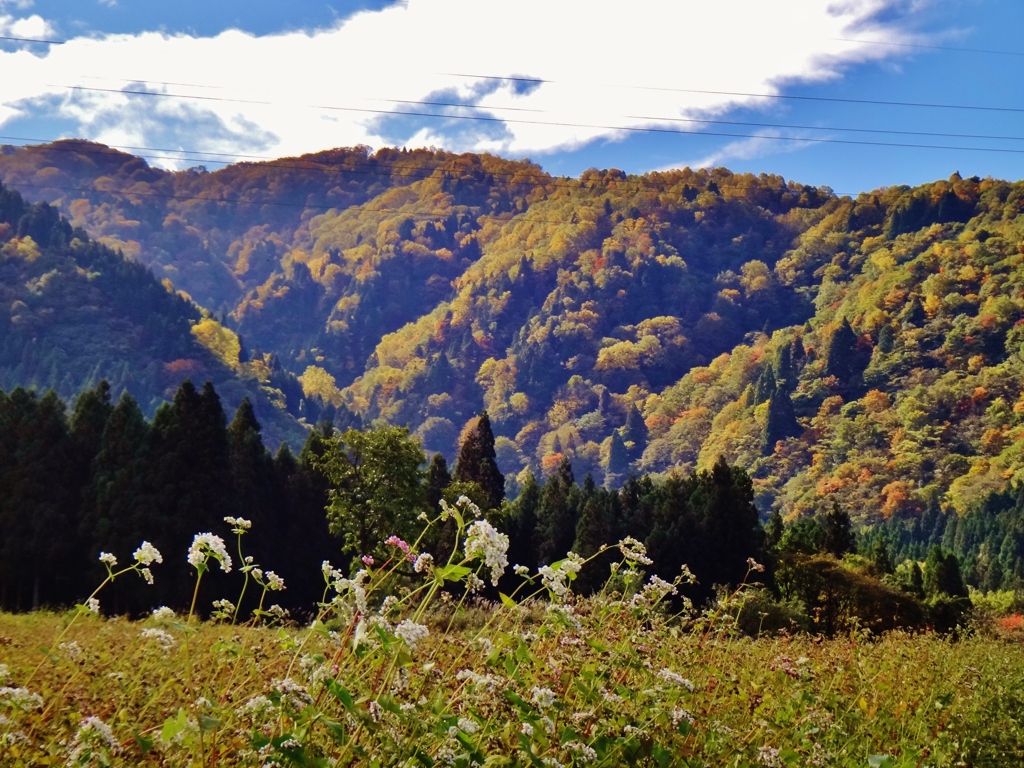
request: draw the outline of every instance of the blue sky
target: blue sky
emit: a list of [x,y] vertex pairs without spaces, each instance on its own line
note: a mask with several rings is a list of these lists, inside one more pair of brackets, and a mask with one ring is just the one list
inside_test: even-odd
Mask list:
[[[199,0],[0,0],[0,36],[66,40],[61,46],[9,41],[0,44],[0,133],[6,142],[76,136],[137,149],[153,163],[178,168],[203,161],[210,169],[239,156],[274,157],[352,144],[434,146],[531,158],[552,173],[574,175],[591,166],[638,172],[687,165],[722,164],[736,171],[775,173],[848,193],[901,183],[916,184],[952,174],[1024,178],[1024,83],[1017,74],[1024,63],[1024,3],[1012,0],[729,0],[712,3],[685,0],[522,0],[515,4],[490,0],[410,0],[405,3]],[[869,104],[863,101],[947,105],[930,107]],[[958,149],[929,149],[885,143],[941,145]]]

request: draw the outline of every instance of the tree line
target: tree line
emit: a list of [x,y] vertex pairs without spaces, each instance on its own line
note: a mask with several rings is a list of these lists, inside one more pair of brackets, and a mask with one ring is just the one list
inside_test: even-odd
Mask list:
[[[188,608],[194,581],[184,555],[195,533],[212,532],[226,538],[237,563],[245,556],[282,577],[288,588],[273,597],[297,616],[311,610],[323,593],[322,560],[351,571],[396,555],[386,541],[395,535],[444,562],[459,544],[452,519],[424,529],[424,519],[438,518],[442,503],[468,497],[509,540],[508,561],[535,571],[572,553],[597,559],[577,577],[573,590],[583,595],[600,589],[612,574],[615,543],[629,536],[643,543],[651,560],[647,572],[672,582],[686,565],[699,580],[685,592],[698,606],[714,598],[718,588],[756,581],[764,588],[754,628],[811,629],[831,634],[864,619],[879,626],[956,626],[969,604],[960,558],[964,559],[969,580],[991,545],[960,553],[957,534],[983,530],[973,518],[948,520],[942,538],[931,532],[927,548],[899,546],[895,523],[855,536],[848,512],[839,508],[784,524],[777,510],[762,527],[755,507],[752,481],[745,471],[720,459],[708,470],[661,479],[631,476],[617,489],[598,486],[589,475],[579,482],[566,458],[543,480],[528,473],[515,500],[505,498],[505,479],[497,468],[494,436],[486,410],[466,425],[454,469],[439,452],[429,459],[407,429],[380,422],[339,433],[328,421],[311,431],[298,457],[284,443],[273,457],[264,445],[251,404],[244,399],[229,423],[213,384],[197,388],[187,379],[149,422],[128,393],[113,404],[106,381],[80,395],[70,410],[52,391],[41,396],[21,388],[0,395],[0,609],[19,610],[79,603],[105,575],[97,555],[108,551],[125,562],[144,539],[165,554],[153,585],[120,578],[105,595],[104,612],[135,614],[157,605]],[[242,579],[239,570],[204,581],[200,609],[215,597],[236,594]],[[1011,498],[993,497],[991,516],[1007,529],[1021,504],[1019,492]],[[496,588],[485,587],[485,597],[517,592],[523,578],[510,569]],[[225,516],[246,518],[253,525],[236,551]]]
[[[388,557],[383,541],[392,534],[413,542],[423,527],[422,515],[434,516],[442,499],[471,498],[510,538],[510,562],[534,568],[563,558],[569,550],[588,556],[628,535],[645,542],[655,562],[651,570],[671,580],[686,562],[698,575],[706,595],[715,583],[738,583],[746,571],[746,558],[761,555],[763,538],[747,474],[722,462],[707,472],[657,483],[649,477],[630,478],[619,491],[597,486],[589,476],[578,484],[566,460],[542,483],[530,475],[515,501],[505,500],[504,479],[496,466],[493,434],[486,412],[469,423],[453,470],[439,453],[428,459],[409,430],[382,423],[338,433],[328,422],[311,431],[298,457],[284,443],[273,457],[264,445],[251,404],[245,399],[229,422],[212,383],[197,389],[188,379],[148,422],[129,393],[113,404],[106,381],[80,395],[70,410],[52,391],[40,396],[21,387],[0,395],[0,608],[11,611],[81,601],[104,574],[98,554],[107,551],[126,561],[143,539],[152,542],[164,555],[153,586],[122,579],[113,584],[108,613],[134,613],[155,605],[188,606],[193,580],[184,555],[194,534],[212,530],[233,545],[224,516],[242,517],[253,522],[239,552],[283,577],[287,585],[278,602],[287,609],[310,609],[322,595],[321,562],[326,559],[350,568],[364,557]],[[452,531],[441,525],[420,545],[441,560],[456,546]],[[577,588],[586,591],[604,583],[612,557],[582,576]],[[205,581],[219,598],[231,589]]]

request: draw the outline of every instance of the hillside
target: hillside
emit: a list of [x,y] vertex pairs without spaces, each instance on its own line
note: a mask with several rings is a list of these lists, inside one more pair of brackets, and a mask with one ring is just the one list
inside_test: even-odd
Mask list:
[[840,504],[864,522],[938,508],[964,510],[1021,479],[1022,337],[1022,184],[958,177],[917,188],[896,187],[848,198],[774,177],[687,170],[631,177],[616,171],[589,171],[577,179],[553,178],[529,162],[440,152],[354,149],[207,171],[168,172],[99,145],[64,142],[36,148],[5,148],[0,155],[0,178],[48,200],[94,237],[117,247],[212,311],[204,341],[235,369],[273,364],[280,381],[301,381],[277,387],[292,414],[348,425],[380,418],[411,427],[426,447],[452,457],[466,420],[486,407],[497,436],[498,463],[513,490],[527,470],[546,475],[568,457],[576,474],[615,486],[633,472],[670,473],[710,467],[719,454],[751,470],[762,513],[777,505],[790,517]]
[[268,384],[261,385],[258,371],[233,370],[211,350],[230,342],[230,334],[202,314],[198,308],[156,281],[148,269],[93,241],[80,229],[75,229],[47,204],[28,205],[16,191],[0,188],[0,304],[5,311],[0,312],[0,390],[22,386],[54,391],[67,401],[106,378],[115,397],[127,390],[149,415],[172,395],[184,378],[213,382],[231,409],[247,395],[266,424],[271,443],[302,441],[305,432],[299,423],[271,401],[283,396]]

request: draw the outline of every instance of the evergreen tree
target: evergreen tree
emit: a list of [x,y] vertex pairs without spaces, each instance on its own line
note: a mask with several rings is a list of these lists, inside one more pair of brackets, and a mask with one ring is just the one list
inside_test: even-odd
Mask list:
[[857,337],[848,320],[844,317],[842,322],[829,338],[825,358],[824,376],[835,376],[841,384],[851,387],[856,386],[859,377],[863,370],[861,355],[857,349]]
[[779,507],[774,507],[765,526],[765,542],[766,546],[769,550],[773,550],[777,547],[781,540],[785,530],[785,524]]
[[848,513],[839,507],[838,502],[833,502],[831,509],[824,514],[822,524],[823,533],[822,544],[822,549],[838,558],[854,550],[854,535],[852,529],[852,524]]
[[762,431],[762,455],[769,455],[773,452],[778,441],[798,435],[803,431],[797,420],[791,399],[788,393],[781,391],[776,391],[775,395],[768,400],[768,410],[765,425]]
[[870,554],[875,573],[880,576],[893,573],[895,568],[890,553],[888,545],[883,537],[878,537],[875,541]]
[[507,557],[511,565],[522,565],[534,573],[538,565],[538,542],[537,538],[538,518],[542,491],[533,474],[528,471],[519,495],[511,505],[508,524],[509,546]]
[[933,547],[929,552],[925,565],[923,577],[923,586],[925,594],[929,597],[938,597],[944,595],[950,597],[968,597],[968,592],[962,578],[958,560],[953,553],[945,553],[938,547]]
[[[172,404],[161,406],[154,417],[150,433],[151,447],[147,453],[148,463],[147,478],[153,505],[148,527],[156,530],[154,542],[161,551],[181,552],[186,550],[195,534],[223,528],[223,517],[236,513],[231,487],[231,470],[225,415],[212,384],[207,382],[200,393],[188,379],[177,390]],[[169,560],[161,570],[162,577],[156,584],[157,598],[164,597],[167,604],[182,606],[188,598],[188,591],[193,575],[186,563]]]
[[486,409],[477,418],[460,447],[454,475],[456,481],[477,483],[487,495],[488,509],[500,509],[504,494],[504,477],[497,466],[493,432]]
[[439,451],[432,456],[426,475],[425,499],[431,515],[437,515],[440,510],[440,501],[444,496],[444,492],[452,482],[452,478],[448,470],[447,461]]
[[607,485],[614,485],[629,471],[629,459],[627,449],[620,434],[619,430],[612,430],[606,478]]
[[[88,542],[86,554],[92,562],[100,551],[108,551],[122,558],[136,548],[144,539],[162,545],[153,510],[153,497],[146,484],[149,442],[149,426],[137,402],[125,391],[108,418],[93,465],[88,502],[79,525],[83,542]],[[143,584],[121,579],[110,585],[115,597],[111,609],[116,612],[143,610],[150,596],[145,594]]]
[[579,489],[575,484],[569,459],[563,458],[559,466],[544,485],[537,514],[538,520],[537,526],[538,558],[539,564],[547,564],[563,558],[573,545],[576,535],[576,528],[578,520],[578,509],[576,505]]
[[642,455],[647,446],[648,430],[644,419],[635,404],[629,408],[625,425],[622,430],[622,437],[626,445],[630,461],[635,461]]
[[766,365],[762,370],[754,388],[752,405],[754,406],[767,402],[775,396],[777,388],[776,380],[771,365]]

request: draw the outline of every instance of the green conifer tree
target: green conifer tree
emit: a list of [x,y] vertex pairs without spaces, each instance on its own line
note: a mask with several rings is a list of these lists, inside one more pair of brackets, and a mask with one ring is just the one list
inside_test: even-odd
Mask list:
[[453,479],[460,482],[476,482],[486,494],[490,509],[500,509],[504,494],[504,477],[497,466],[493,433],[486,409],[477,417],[460,448]]

